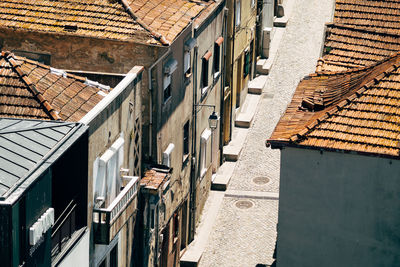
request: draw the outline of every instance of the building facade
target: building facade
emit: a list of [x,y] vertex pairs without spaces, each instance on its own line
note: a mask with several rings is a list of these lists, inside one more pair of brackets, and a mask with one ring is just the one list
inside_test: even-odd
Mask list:
[[238,112],[243,104],[248,92],[248,81],[253,79],[255,72],[255,57],[256,23],[257,9],[256,1],[232,0],[228,0],[225,5],[228,9],[227,26],[226,57],[226,80],[225,84],[227,87],[224,91],[224,116],[223,120],[226,122],[230,121],[232,123],[224,123],[224,134],[223,139],[225,145],[231,140],[233,123]]
[[8,118],[0,118],[1,129],[0,134],[2,140],[1,153],[2,157],[1,166],[0,227],[2,231],[0,242],[1,246],[0,257],[2,261],[2,266],[70,266],[70,264],[89,264],[89,231],[87,225],[87,207],[86,203],[87,189],[87,166],[85,160],[87,156],[88,135],[86,126],[77,123],[57,122]]
[[396,19],[386,23],[380,21],[381,15],[398,8],[379,1],[360,1],[353,3],[346,1],[337,1],[333,24],[327,24],[322,56],[317,65],[316,72],[306,77],[299,83],[292,100],[268,141],[272,148],[281,148],[281,174],[278,221],[277,266],[335,266],[339,264],[347,266],[394,266],[399,261],[400,247],[397,241],[400,231],[397,222],[399,172],[399,126],[398,81],[400,62],[398,34],[394,29],[400,25],[400,20]]

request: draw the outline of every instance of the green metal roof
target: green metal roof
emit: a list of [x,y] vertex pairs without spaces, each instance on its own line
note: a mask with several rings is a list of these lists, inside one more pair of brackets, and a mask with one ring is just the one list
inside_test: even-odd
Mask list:
[[4,197],[9,192],[16,188],[38,168],[49,157],[60,148],[61,145],[83,125],[77,123],[54,121],[46,121],[8,118],[0,118],[0,197]]

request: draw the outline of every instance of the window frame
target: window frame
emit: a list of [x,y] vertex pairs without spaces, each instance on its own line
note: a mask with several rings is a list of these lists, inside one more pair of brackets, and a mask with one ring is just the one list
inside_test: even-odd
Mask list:
[[185,162],[189,158],[190,150],[190,122],[189,120],[184,124],[183,129],[183,154],[182,161]]
[[236,28],[240,27],[241,21],[241,0],[235,0],[236,2],[235,19],[235,26]]
[[203,96],[207,93],[209,85],[209,60],[211,57],[212,53],[209,51],[207,51],[202,58],[201,63],[201,80],[200,84],[202,96]]
[[172,75],[170,74],[164,74],[163,81],[163,103],[166,103],[172,96]]

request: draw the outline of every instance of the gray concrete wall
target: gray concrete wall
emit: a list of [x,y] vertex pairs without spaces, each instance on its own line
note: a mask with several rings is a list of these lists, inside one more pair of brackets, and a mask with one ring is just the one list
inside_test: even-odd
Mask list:
[[293,148],[286,148],[282,150],[277,253],[277,266],[397,266],[400,261],[400,160],[395,160],[362,155]]

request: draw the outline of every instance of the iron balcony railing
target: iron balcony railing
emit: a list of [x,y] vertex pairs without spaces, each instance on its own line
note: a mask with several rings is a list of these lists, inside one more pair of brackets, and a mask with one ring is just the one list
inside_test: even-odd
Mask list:
[[102,208],[94,208],[93,213],[93,220],[95,235],[95,242],[98,244],[109,244],[126,222],[136,210],[136,202],[135,200],[137,195],[139,184],[139,178],[131,176],[128,178],[126,175],[124,179],[130,180],[127,184],[123,189],[111,203],[108,207]]
[[74,200],[72,200],[56,221],[52,227],[51,242],[51,253],[52,259],[58,255],[76,230],[76,209],[77,205]]

